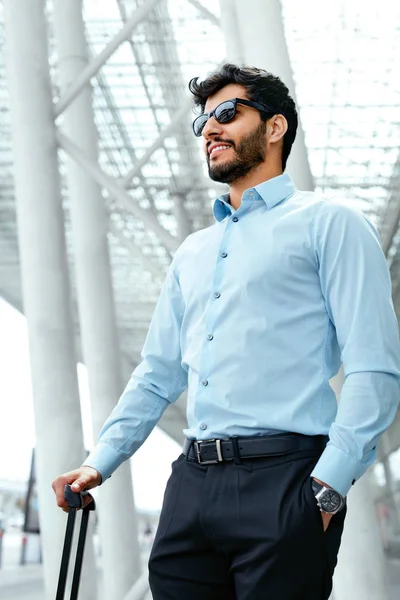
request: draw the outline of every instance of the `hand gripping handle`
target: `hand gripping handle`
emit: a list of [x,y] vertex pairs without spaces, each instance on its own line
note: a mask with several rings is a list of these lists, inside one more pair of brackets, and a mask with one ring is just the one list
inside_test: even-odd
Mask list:
[[78,492],[74,492],[69,484],[66,484],[64,488],[64,497],[68,504],[68,508],[71,509],[71,508],[80,509],[83,507],[83,503],[84,497],[89,495],[93,499],[86,507],[87,510],[95,510],[96,506],[95,507],[95,502],[92,495],[87,491]]
[[95,502],[92,496],[87,491],[79,492],[74,492],[71,488],[71,486],[67,484],[64,489],[64,497],[68,504],[68,518],[60,569],[59,578],[56,595],[56,600],[64,600],[68,568],[71,549],[75,519],[77,511],[83,507],[84,497],[88,495],[92,497],[92,501],[87,506],[83,508],[81,524],[78,541],[76,557],[71,590],[70,600],[77,600],[84,550],[89,515],[89,511],[95,510]]

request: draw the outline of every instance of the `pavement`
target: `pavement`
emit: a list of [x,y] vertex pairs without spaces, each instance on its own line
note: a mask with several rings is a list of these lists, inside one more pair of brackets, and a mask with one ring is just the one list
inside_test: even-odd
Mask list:
[[[0,600],[44,600],[45,596],[42,564],[37,563],[39,555],[38,551],[32,550],[35,546],[37,541],[37,536],[32,536],[35,543],[31,543],[31,550],[26,552],[26,558],[27,564],[23,565],[19,564],[21,556],[22,533],[18,532],[12,532],[4,535],[4,541],[2,551],[2,558],[0,568]],[[149,552],[148,544],[144,544],[142,558],[143,569],[147,567],[147,563]],[[150,592],[143,600],[152,600]],[[101,577],[101,568],[99,568],[99,577]]]
[[387,568],[389,588],[389,593],[388,600],[399,600],[400,596],[400,558],[391,558],[387,560]]
[[1,600],[44,600],[44,594],[43,575],[41,566],[37,565],[27,565],[22,567],[6,567],[1,569],[0,574],[0,594]]
[[[19,566],[21,536],[16,534],[12,534],[3,547],[3,556],[2,565],[0,569],[0,596],[1,600],[44,600],[44,587],[42,566],[39,564],[27,564],[23,566]],[[399,600],[400,596],[400,559],[396,558],[391,558],[386,561],[387,569],[387,576],[389,587],[389,594],[387,598],[381,600]],[[151,594],[145,600],[151,600]],[[363,598],[363,600],[368,600],[368,598]]]

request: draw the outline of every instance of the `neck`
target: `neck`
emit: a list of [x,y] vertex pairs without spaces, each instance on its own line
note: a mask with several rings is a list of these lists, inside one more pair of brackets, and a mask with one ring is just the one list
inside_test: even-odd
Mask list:
[[280,166],[268,166],[262,163],[255,168],[244,177],[233,182],[230,186],[230,203],[236,211],[241,204],[242,196],[245,190],[254,187],[259,184],[282,174],[282,170]]

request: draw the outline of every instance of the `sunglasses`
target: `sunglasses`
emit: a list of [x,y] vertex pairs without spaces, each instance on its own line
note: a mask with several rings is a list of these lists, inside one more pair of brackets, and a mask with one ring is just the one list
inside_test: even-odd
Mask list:
[[210,117],[214,117],[218,123],[226,123],[232,121],[236,115],[237,111],[237,105],[240,104],[258,109],[261,112],[272,115],[277,114],[275,110],[268,106],[251,101],[237,98],[234,98],[229,100],[225,101],[220,104],[213,110],[209,113],[204,113],[196,118],[193,123],[193,130],[196,137],[200,137],[205,126]]

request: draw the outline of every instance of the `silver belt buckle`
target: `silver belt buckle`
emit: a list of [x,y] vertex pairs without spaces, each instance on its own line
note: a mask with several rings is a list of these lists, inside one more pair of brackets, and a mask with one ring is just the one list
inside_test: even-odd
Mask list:
[[[197,456],[199,464],[215,464],[219,462],[223,462],[223,458],[221,448],[221,440],[219,439],[208,439],[210,440],[196,441],[196,448]],[[206,442],[216,442],[217,457],[216,459],[204,460],[202,460],[200,452],[200,445]]]

